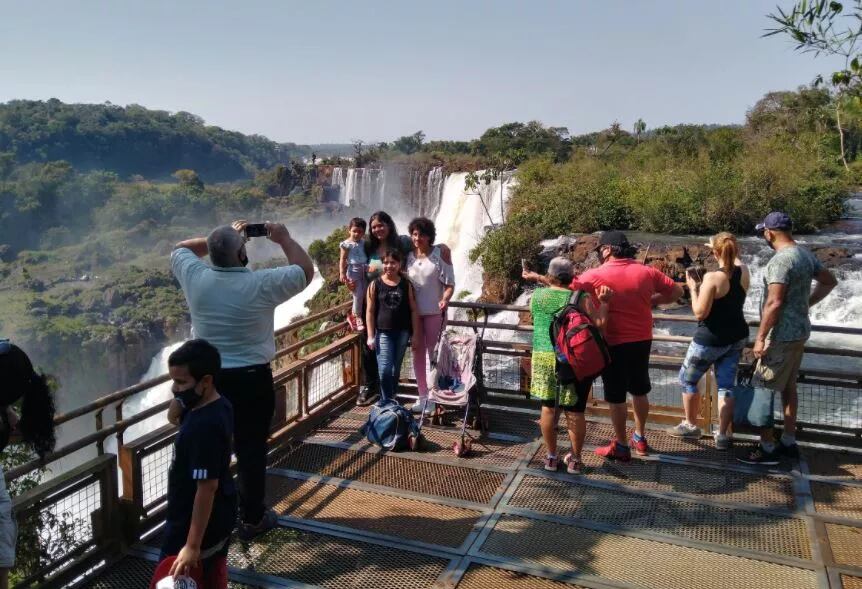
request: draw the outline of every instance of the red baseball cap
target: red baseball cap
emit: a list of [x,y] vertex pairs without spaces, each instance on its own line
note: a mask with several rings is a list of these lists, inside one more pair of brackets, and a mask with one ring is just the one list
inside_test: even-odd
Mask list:
[[[176,556],[168,556],[159,563],[155,571],[150,584],[150,589],[162,589],[166,587],[170,589],[202,589],[204,586],[203,570],[200,566],[192,568],[189,576],[183,576],[171,577],[170,572],[172,566],[176,559]],[[161,587],[158,583],[162,583]]]

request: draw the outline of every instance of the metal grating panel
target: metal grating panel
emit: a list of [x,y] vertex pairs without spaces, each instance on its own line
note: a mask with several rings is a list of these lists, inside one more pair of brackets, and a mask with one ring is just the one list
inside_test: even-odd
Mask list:
[[[510,468],[514,467],[527,447],[527,444],[503,442],[475,436],[473,440],[473,449],[469,457],[465,458],[466,463],[476,462]],[[317,428],[305,441],[312,443],[316,440],[322,440],[362,444],[362,448],[372,446],[358,430],[364,424],[350,416],[342,416]],[[425,441],[420,454],[443,456],[447,458],[453,458],[452,445],[460,436],[454,432],[437,429],[425,426],[422,431]]]
[[[589,451],[584,451],[582,458],[585,466],[584,474],[594,479],[603,480],[637,488],[683,493],[693,495],[707,495],[716,500],[728,502],[739,502],[770,507],[792,508],[794,499],[792,481],[788,478],[744,473],[663,462],[634,459],[628,464],[606,460]],[[541,468],[542,460],[547,452],[543,445],[535,454],[530,464],[530,468]],[[561,444],[558,448],[558,455],[564,454],[570,448]]]
[[237,543],[230,548],[229,565],[276,576],[303,583],[335,588],[354,587],[388,589],[400,589],[404,587],[430,587],[447,566],[448,560],[358,541],[349,540],[292,529],[276,528],[248,544]]
[[826,476],[844,480],[862,480],[862,453],[835,451],[811,448],[802,450],[808,464],[809,470],[812,475]]
[[147,587],[155,570],[156,563],[142,559],[127,557],[108,567],[79,587],[79,589],[126,589],[136,587]]
[[819,513],[862,520],[862,487],[855,487],[817,482],[812,481],[811,486],[816,508]]
[[312,444],[302,444],[292,452],[275,459],[276,466],[299,471],[356,480],[420,493],[483,503],[489,502],[504,481],[504,474],[400,458],[390,455],[348,450]]
[[[128,556],[109,566],[82,585],[78,585],[76,589],[127,589],[148,587],[156,567],[156,563],[148,560]],[[228,589],[255,589],[255,586],[233,582],[228,582]]]
[[166,499],[168,482],[168,472],[173,456],[173,445],[171,444],[142,457],[141,461],[142,483],[143,496],[142,505],[147,506],[160,499]]
[[267,481],[268,504],[281,514],[435,544],[457,547],[467,538],[482,512],[354,489],[291,479],[279,476],[268,476]]
[[826,524],[827,534],[835,562],[839,564],[854,566],[862,566],[862,528],[832,524]]
[[785,589],[812,589],[817,586],[817,574],[809,570],[679,546],[667,543],[598,532],[578,527],[512,516],[503,516],[481,548],[483,552],[521,560],[566,571],[572,570],[642,587],[669,589],[688,589],[695,587],[706,589],[726,589],[730,587],[781,587]]
[[466,572],[456,587],[460,589],[500,589],[504,587],[508,589],[585,589],[584,587],[525,574],[518,572],[487,566],[473,564]]
[[862,577],[854,577],[846,575],[841,575],[841,583],[843,589],[862,589]]
[[805,522],[800,519],[701,504],[695,502],[664,499],[620,491],[597,488],[537,477],[524,477],[509,505],[560,516],[570,516],[645,531],[683,537],[693,540],[807,559],[811,559],[811,554]]

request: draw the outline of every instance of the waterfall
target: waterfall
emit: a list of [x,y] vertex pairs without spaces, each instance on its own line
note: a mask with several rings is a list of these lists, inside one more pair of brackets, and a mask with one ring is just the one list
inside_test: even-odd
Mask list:
[[348,206],[349,202],[347,199],[347,191],[345,187],[345,180],[344,169],[337,167],[332,170],[331,186],[339,188],[338,202],[342,205]]
[[489,228],[503,222],[504,209],[510,195],[514,180],[511,172],[507,172],[499,179],[479,186],[478,193],[465,191],[466,173],[454,173],[446,177],[442,190],[439,209],[436,215],[437,242],[446,244],[451,247],[456,280],[456,296],[467,291],[467,299],[474,300],[480,296],[483,282],[481,264],[469,262],[469,254]]
[[440,166],[432,169],[428,173],[426,185],[420,205],[420,215],[430,218],[434,218],[438,211],[442,201],[444,182],[443,168]]

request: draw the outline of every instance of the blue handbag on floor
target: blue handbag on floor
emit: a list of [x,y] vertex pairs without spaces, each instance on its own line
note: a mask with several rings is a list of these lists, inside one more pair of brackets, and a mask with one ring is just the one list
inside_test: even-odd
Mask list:
[[774,390],[752,384],[754,374],[759,366],[759,361],[755,365],[751,375],[746,379],[742,378],[732,392],[734,403],[733,426],[745,426],[759,428],[774,426],[774,399],[775,395]]

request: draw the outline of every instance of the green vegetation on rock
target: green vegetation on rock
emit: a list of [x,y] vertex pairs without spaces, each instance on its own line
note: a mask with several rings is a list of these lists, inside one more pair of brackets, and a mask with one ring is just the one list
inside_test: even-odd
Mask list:
[[[533,258],[539,240],[577,232],[589,232],[614,228],[673,234],[708,233],[726,230],[747,234],[769,210],[785,210],[793,216],[798,232],[814,231],[842,215],[847,190],[858,179],[842,170],[836,129],[829,116],[833,98],[826,90],[803,88],[798,91],[768,94],[750,110],[744,127],[677,126],[658,129],[635,137],[615,126],[601,133],[574,139],[572,154],[565,162],[556,162],[550,157],[534,157],[519,167],[519,183],[510,202],[507,224],[485,236],[471,254],[474,260],[481,258],[485,272],[491,276],[517,278],[520,258]],[[858,145],[862,137],[862,125],[848,125],[845,131],[846,144]]]

